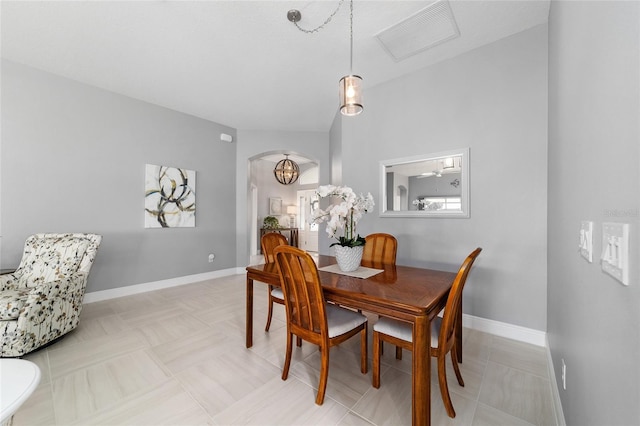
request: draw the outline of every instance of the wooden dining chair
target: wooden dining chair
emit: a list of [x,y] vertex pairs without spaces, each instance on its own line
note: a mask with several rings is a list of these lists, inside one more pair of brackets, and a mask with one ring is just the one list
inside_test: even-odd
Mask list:
[[281,380],[287,380],[292,354],[292,340],[294,335],[320,347],[321,361],[320,376],[316,404],[322,405],[326,389],[329,369],[329,352],[330,348],[339,344],[359,333],[361,338],[361,369],[362,374],[367,374],[367,317],[357,312],[334,305],[326,303],[316,264],[311,256],[306,252],[295,247],[282,245],[277,247],[274,251],[284,296],[287,321],[287,343],[286,356]]
[[[460,267],[448,296],[443,317],[436,317],[432,322],[430,355],[437,358],[438,379],[442,398],[449,417],[454,418],[456,414],[449,394],[446,376],[446,353],[451,353],[452,364],[459,384],[464,386],[458,363],[457,353],[458,349],[455,336],[456,323],[461,305],[462,292],[468,275],[472,266],[482,249],[478,247],[466,258]],[[375,388],[380,388],[380,361],[382,340],[405,349],[412,350],[413,332],[411,324],[383,317],[373,327],[373,376],[372,383]]]
[[[287,238],[281,234],[276,232],[270,232],[263,235],[261,239],[261,244],[262,254],[264,255],[265,263],[275,263],[274,250],[275,248],[281,245],[288,245]],[[284,305],[284,297],[281,288],[270,285],[268,287],[268,314],[265,331],[269,331],[273,313],[273,303]]]
[[397,239],[392,235],[384,233],[376,233],[365,236],[365,240],[366,242],[363,249],[362,264],[366,266],[378,264],[396,264],[397,246]]
[[[396,265],[397,245],[397,240],[393,235],[386,233],[374,233],[366,236],[363,251],[363,255],[361,265],[367,267],[380,268],[384,265]],[[402,352],[402,347],[396,347],[396,355],[398,359],[401,359]]]

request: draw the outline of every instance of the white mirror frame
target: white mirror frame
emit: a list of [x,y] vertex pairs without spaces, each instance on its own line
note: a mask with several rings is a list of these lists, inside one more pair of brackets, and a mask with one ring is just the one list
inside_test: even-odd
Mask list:
[[[469,148],[464,148],[441,152],[389,160],[380,161],[379,176],[380,174],[380,217],[412,217],[423,218],[427,217],[432,218],[469,218]],[[460,184],[461,194],[461,210],[415,210],[397,211],[387,210],[387,167],[397,165],[407,164],[424,161],[441,159],[460,155],[462,159]]]

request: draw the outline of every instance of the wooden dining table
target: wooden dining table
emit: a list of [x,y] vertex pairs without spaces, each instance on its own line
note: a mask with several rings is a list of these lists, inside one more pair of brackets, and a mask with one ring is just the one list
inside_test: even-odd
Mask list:
[[[414,267],[376,264],[361,265],[383,271],[366,279],[319,270],[319,275],[326,300],[335,303],[407,322],[413,324],[412,393],[412,425],[430,425],[430,363],[431,321],[445,306],[448,295],[457,273]],[[253,327],[253,280],[276,286],[280,285],[279,275],[275,262],[246,267],[246,348],[252,347]],[[337,263],[334,257],[320,255],[315,258],[318,268]],[[460,330],[457,343],[462,353],[461,340],[461,321],[457,321]]]

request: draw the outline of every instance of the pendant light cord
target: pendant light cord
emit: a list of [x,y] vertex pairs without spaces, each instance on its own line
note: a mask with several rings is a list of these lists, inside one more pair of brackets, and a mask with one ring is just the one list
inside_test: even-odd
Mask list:
[[[353,0],[349,0],[350,7],[349,18],[350,41],[349,52],[350,65],[349,70],[349,75],[340,79],[339,93],[340,103],[340,111],[343,115],[352,116],[360,114],[363,110],[361,88],[362,77],[353,75]],[[294,9],[288,10],[287,19],[295,25],[301,32],[308,33],[315,33],[326,26],[338,12],[345,0],[339,0],[338,6],[322,24],[313,29],[305,29],[299,26],[298,22],[302,19],[301,11]]]
[[352,76],[353,72],[352,70],[353,60],[353,0],[350,0],[350,73]]
[[313,33],[317,32],[325,27],[332,19],[337,13],[341,7],[344,1],[345,0],[340,0],[340,1],[337,7],[325,21],[314,29],[307,29],[300,27],[297,20],[292,21],[297,28],[301,31],[305,33]]
[[[318,32],[326,26],[338,12],[345,0],[340,0],[336,8],[324,22],[315,28],[311,29],[306,29],[301,27],[298,22],[301,18],[301,13],[297,10],[291,10],[289,13],[295,12],[295,15],[288,15],[289,20],[302,32],[310,34]],[[349,0],[350,4],[350,17],[349,15],[350,23],[350,74],[353,74],[353,4],[353,0]]]

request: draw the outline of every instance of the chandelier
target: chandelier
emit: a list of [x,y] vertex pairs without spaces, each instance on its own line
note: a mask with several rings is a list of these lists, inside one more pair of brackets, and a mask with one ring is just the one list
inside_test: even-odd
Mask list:
[[276,165],[274,169],[274,174],[276,179],[280,184],[287,185],[292,184],[296,182],[299,176],[299,168],[298,164],[294,161],[289,159],[287,154],[285,154],[285,158],[279,161]]
[[[350,67],[349,74],[341,78],[339,82],[339,90],[340,112],[346,116],[354,116],[359,114],[363,111],[362,98],[362,77],[353,74],[352,68],[353,60],[353,0],[350,0]],[[340,0],[338,6],[324,22],[324,23],[311,30],[302,28],[298,24],[301,18],[301,13],[297,10],[290,10],[287,14],[287,18],[301,31],[307,33],[312,33],[317,32],[328,24],[340,8],[344,0]]]

